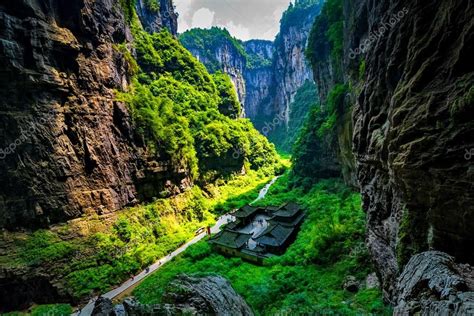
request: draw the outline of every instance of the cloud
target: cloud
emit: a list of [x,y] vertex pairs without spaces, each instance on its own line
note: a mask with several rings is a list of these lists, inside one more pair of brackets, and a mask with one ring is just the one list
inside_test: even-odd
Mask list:
[[182,32],[197,25],[219,26],[228,28],[232,35],[244,40],[253,39],[268,39],[273,40],[279,29],[279,20],[284,10],[288,7],[290,0],[174,0],[179,16],[179,31]]
[[205,8],[201,8],[194,13],[192,19],[192,27],[195,28],[209,28],[213,25],[214,17],[215,13]]

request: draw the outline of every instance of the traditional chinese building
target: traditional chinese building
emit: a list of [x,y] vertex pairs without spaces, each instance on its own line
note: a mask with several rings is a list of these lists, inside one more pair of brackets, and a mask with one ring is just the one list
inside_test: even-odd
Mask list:
[[238,210],[233,214],[237,220],[228,224],[224,229],[209,240],[215,250],[226,255],[238,256],[250,261],[258,263],[262,263],[264,258],[284,253],[287,248],[294,240],[306,213],[301,209],[299,205],[292,203],[288,203],[281,206],[255,207],[247,205]]

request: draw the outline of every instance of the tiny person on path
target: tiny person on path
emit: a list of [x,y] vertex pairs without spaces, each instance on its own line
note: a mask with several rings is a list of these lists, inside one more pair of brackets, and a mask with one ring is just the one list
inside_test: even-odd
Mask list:
[[150,269],[148,266],[145,271],[147,273],[149,273]]

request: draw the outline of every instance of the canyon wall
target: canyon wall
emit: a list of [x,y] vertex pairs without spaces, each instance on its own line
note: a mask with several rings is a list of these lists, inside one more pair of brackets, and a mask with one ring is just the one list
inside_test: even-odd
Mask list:
[[38,0],[30,1],[22,0],[14,3],[0,4],[0,60],[3,66],[0,75],[0,95],[1,105],[0,128],[2,135],[0,142],[0,175],[4,181],[0,188],[0,227],[13,228],[19,226],[36,227],[91,213],[102,213],[120,209],[164,190],[177,191],[189,184],[187,171],[174,168],[164,153],[148,158],[146,147],[135,132],[126,106],[115,100],[114,91],[128,89],[130,65],[114,46],[132,40],[119,2],[110,0],[77,0],[66,2],[59,0],[44,1]]
[[[397,281],[400,274],[406,275],[415,274],[413,265],[405,266],[414,255],[430,250],[439,250],[453,256],[443,264],[454,270],[447,261],[474,264],[472,251],[474,220],[474,177],[471,159],[474,131],[472,112],[474,93],[474,69],[469,60],[474,50],[473,44],[474,10],[472,3],[461,1],[418,1],[407,3],[403,1],[337,1],[330,1],[313,28],[311,48],[314,74],[321,99],[321,111],[334,111],[337,119],[333,128],[326,135],[333,138],[335,147],[327,146],[325,152],[332,151],[334,157],[338,157],[341,171],[346,168],[346,181],[350,184],[356,183],[360,187],[364,209],[367,213],[367,245],[382,282],[385,298],[392,303],[400,305],[397,309],[400,313],[416,309],[406,309],[406,280]],[[433,274],[415,282],[435,282]],[[472,290],[471,280],[468,284],[462,291]],[[295,162],[303,171],[307,164]],[[416,291],[409,299],[421,293]],[[428,304],[418,302],[418,307]],[[425,269],[436,269],[434,265]],[[466,310],[458,306],[457,310]]]
[[[419,1],[408,3],[401,1],[381,1],[376,4],[359,3],[355,11],[347,5],[348,12],[359,12],[359,16],[354,19],[355,32],[347,34],[347,44],[353,49],[372,36],[369,32],[379,32],[374,43],[370,45],[364,57],[366,66],[361,92],[357,94],[353,115],[354,125],[354,153],[357,158],[357,173],[368,221],[368,236],[367,243],[384,282],[384,289],[389,293],[393,293],[393,279],[414,254],[431,249],[444,251],[463,263],[474,263],[474,254],[469,250],[474,242],[472,232],[474,228],[474,175],[471,162],[464,155],[473,147],[474,123],[471,118],[474,90],[474,70],[469,60],[474,50],[473,42],[474,12],[473,4],[460,1],[447,1]],[[358,62],[349,58],[345,60],[349,68]]]
[[246,89],[246,94],[244,103],[245,112],[247,117],[254,120],[258,117],[264,115],[264,109],[260,105],[271,100],[271,94],[274,83],[274,77],[272,64],[274,49],[273,42],[261,40],[251,40],[244,43],[244,47],[247,54],[251,59],[249,65],[244,72],[244,77]]
[[137,0],[135,3],[135,9],[145,30],[150,33],[158,32],[164,28],[168,29],[170,33],[176,36],[177,34],[178,24],[177,20],[179,15],[175,12],[175,8],[172,0]]
[[243,49],[242,44],[232,37],[227,30],[214,27],[210,29],[195,29],[186,32],[180,36],[181,43],[201,62],[205,65],[208,70],[213,73],[217,71],[221,71],[229,75],[237,93],[240,102],[244,104],[246,93],[246,84],[244,78],[244,72],[246,68],[247,62]]
[[[301,0],[292,5],[285,11],[281,20],[280,31],[274,42],[259,40],[252,40],[244,42],[234,38],[224,29],[213,28],[209,30],[193,29],[180,36],[183,45],[202,61],[210,72],[220,70],[228,74],[233,81],[244,109],[244,115],[250,119],[256,127],[277,144],[285,139],[290,123],[290,106],[296,94],[306,81],[312,81],[312,70],[305,57],[305,51],[309,34],[314,18],[319,14],[322,4],[319,0]],[[266,132],[263,129],[269,124],[275,125]]]
[[[265,112],[270,113],[271,119],[277,115],[283,115],[286,126],[289,124],[290,112],[290,105],[299,88],[308,80],[312,80],[312,71],[310,66],[305,57],[305,53],[308,37],[315,18],[318,15],[321,8],[319,2],[308,7],[296,8],[290,8],[284,15],[281,21],[280,31],[275,40],[275,51],[273,63],[273,69],[275,81],[273,108],[269,109]],[[293,10],[297,11],[293,13]]]

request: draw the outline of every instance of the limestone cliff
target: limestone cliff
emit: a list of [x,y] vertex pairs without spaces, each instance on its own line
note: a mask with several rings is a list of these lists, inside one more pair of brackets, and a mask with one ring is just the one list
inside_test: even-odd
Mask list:
[[[360,1],[329,1],[324,16],[314,24],[315,37],[311,47],[315,77],[321,96],[323,108],[328,105],[339,107],[332,132],[337,144],[334,152],[342,166],[354,171],[363,197],[363,206],[367,214],[367,245],[378,270],[386,299],[396,304],[397,295],[403,295],[403,286],[397,286],[397,278],[412,256],[430,249],[443,251],[454,257],[453,262],[474,264],[474,256],[470,249],[473,242],[474,216],[473,174],[470,160],[474,127],[471,117],[474,91],[474,70],[469,60],[474,50],[473,44],[474,8],[471,3],[463,1],[380,1],[376,2]],[[355,165],[344,159],[350,156],[351,148],[355,158]],[[348,136],[353,138],[352,147],[347,141]],[[434,311],[426,305],[424,311]],[[420,295],[418,288],[412,295]]]
[[272,64],[274,49],[273,42],[261,40],[251,40],[244,43],[245,50],[249,59],[249,64],[244,73],[244,77],[246,88],[246,94],[244,103],[246,116],[255,121],[256,118],[264,115],[265,109],[259,106],[265,102],[270,102],[271,98],[271,93],[273,90],[274,80]]
[[301,1],[293,7],[291,6],[284,14],[281,21],[280,31],[275,40],[275,53],[273,63],[273,69],[275,80],[275,84],[273,108],[268,110],[272,112],[271,118],[277,115],[283,115],[286,126],[288,126],[290,115],[290,110],[289,106],[298,90],[307,80],[312,80],[312,71],[310,66],[305,57],[305,52],[308,38],[314,19],[319,13],[321,6],[320,2],[308,1]]
[[127,89],[130,69],[125,57],[116,50],[114,45],[132,40],[118,1],[108,0],[76,0],[65,3],[61,1],[22,0],[0,4],[0,59],[2,66],[0,77],[0,95],[1,105],[0,128],[2,135],[0,142],[0,175],[4,182],[0,188],[0,227],[8,227],[45,225],[86,214],[109,212],[137,202],[151,192],[147,189],[176,191],[188,185],[189,181],[186,171],[174,168],[164,153],[148,158],[146,147],[134,131],[127,108],[124,104],[115,101],[114,91]]
[[365,55],[366,66],[362,91],[358,93],[354,111],[354,150],[358,163],[357,173],[363,196],[364,207],[368,216],[368,245],[383,277],[385,288],[388,293],[392,292],[392,278],[408,261],[412,255],[424,250],[435,249],[444,251],[465,263],[474,263],[474,254],[469,250],[473,242],[474,216],[473,172],[471,162],[465,158],[465,152],[473,148],[474,122],[468,118],[472,110],[474,91],[474,69],[470,65],[469,57],[474,51],[473,43],[474,9],[471,3],[453,0],[434,3],[430,1],[420,1],[407,4],[401,1],[383,1],[370,7],[361,2],[359,10],[368,17],[355,20],[358,32],[349,37],[350,45],[359,45],[369,32],[381,28],[381,16],[388,20],[387,29],[370,48]]
[[203,63],[210,72],[221,71],[229,75],[237,93],[240,102],[244,105],[246,94],[246,85],[244,79],[244,71],[246,67],[247,61],[241,42],[231,36],[227,30],[214,27],[210,29],[194,29],[186,32],[180,35],[180,41],[197,59]]
[[172,0],[137,0],[135,3],[135,7],[136,11],[145,30],[150,33],[159,31],[164,28],[168,29],[171,33],[176,36],[177,34],[178,25],[177,20],[178,16],[174,9],[174,6]]
[[[224,29],[212,28],[208,30],[198,29],[193,29],[182,34],[180,38],[183,44],[187,48],[204,63],[210,72],[222,70],[232,78],[245,112],[245,116],[249,118],[257,128],[279,145],[286,139],[285,135],[293,125],[289,123],[291,110],[290,106],[299,89],[308,81],[312,81],[312,70],[304,55],[309,34],[314,18],[319,14],[322,4],[320,0],[298,0],[285,11],[281,20],[280,31],[274,41],[252,40],[245,42],[240,41],[234,38]],[[299,134],[292,130],[289,134]],[[301,126],[298,122],[295,126]]]

